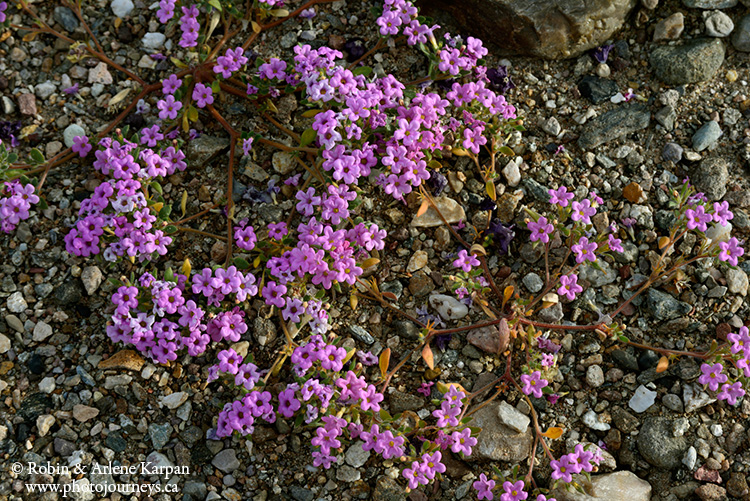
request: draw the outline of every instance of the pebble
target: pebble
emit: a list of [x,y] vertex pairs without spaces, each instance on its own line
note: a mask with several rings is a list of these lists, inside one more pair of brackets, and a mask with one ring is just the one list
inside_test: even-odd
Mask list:
[[736,50],[743,52],[750,52],[750,14],[743,17],[738,24],[732,34],[731,43]]
[[650,417],[645,419],[638,436],[637,443],[638,448],[644,458],[655,467],[670,470],[679,468],[682,458],[688,447],[686,437],[674,437],[672,429],[672,420],[664,417]]
[[607,101],[619,91],[617,83],[612,80],[589,75],[587,75],[581,79],[578,85],[578,89],[582,97],[589,99],[594,104],[599,104]]
[[132,381],[132,376],[126,375],[115,375],[113,376],[108,376],[105,378],[104,387],[109,390],[113,389],[116,387],[129,385]]
[[694,446],[690,446],[683,457],[682,462],[688,469],[688,470],[692,470],[695,466],[697,461],[697,452]]
[[53,12],[53,18],[65,28],[68,32],[72,32],[76,30],[79,25],[79,21],[75,14],[74,14],[72,10],[66,7],[56,7]]
[[654,41],[667,40],[678,40],[684,29],[684,15],[680,12],[676,12],[656,24],[654,31],[653,39]]
[[711,120],[702,126],[692,137],[692,147],[695,151],[699,152],[709,148],[717,141],[722,134],[719,124],[715,121]]
[[51,94],[55,92],[56,88],[53,82],[47,81],[36,85],[34,89],[37,96],[41,99],[47,99]]
[[716,399],[711,397],[708,393],[704,391],[702,386],[691,384],[685,384],[683,387],[683,398],[685,413],[690,413],[696,410],[712,403],[716,401]]
[[359,440],[350,445],[345,454],[345,460],[348,465],[355,468],[361,468],[366,463],[372,452],[363,449],[364,442]]
[[604,384],[604,376],[603,369],[598,365],[591,365],[587,370],[586,377],[586,381],[588,385],[594,388],[598,388]]
[[521,181],[521,174],[520,170],[519,165],[523,160],[518,158],[514,161],[509,161],[503,169],[502,172],[506,179],[508,186],[512,187],[516,187]]
[[650,64],[657,78],[666,84],[675,86],[706,81],[713,77],[724,61],[725,49],[721,41],[715,38],[694,39],[679,45],[668,45],[660,46],[651,51]]
[[712,37],[724,38],[730,35],[734,29],[734,24],[731,18],[721,11],[715,11],[704,14],[705,20],[706,34]]
[[541,121],[540,124],[541,129],[548,134],[555,137],[559,135],[561,131],[561,127],[557,119],[553,116]]
[[[466,215],[462,206],[454,200],[445,196],[433,198],[435,204],[445,220],[449,224],[455,224],[466,219]],[[430,205],[426,212],[419,216],[415,216],[411,222],[411,226],[416,227],[438,227],[444,224],[434,207]]]
[[631,104],[619,107],[603,114],[587,122],[578,140],[579,147],[585,150],[589,150],[625,135],[647,128],[650,121],[650,113],[647,107],[641,104]]
[[113,83],[113,78],[109,71],[108,72],[107,63],[101,62],[89,70],[88,75],[88,84],[97,84],[109,85]]
[[85,130],[79,125],[75,124],[71,124],[64,130],[63,134],[64,142],[67,147],[72,147],[74,138],[81,136],[85,136]]
[[56,386],[54,377],[44,377],[39,383],[38,387],[41,392],[49,394],[53,392]]
[[724,271],[724,275],[727,281],[727,285],[729,292],[743,296],[746,296],[748,292],[748,276],[746,272],[740,268],[732,269],[734,268],[728,268]]
[[590,265],[585,265],[580,268],[580,280],[586,280],[593,287],[601,287],[615,282],[618,276],[617,272],[605,261],[601,259],[601,262],[597,263],[601,269],[598,269]]
[[525,433],[518,433],[503,425],[499,416],[499,403],[494,402],[478,410],[474,415],[472,425],[482,429],[477,437],[477,444],[467,461],[472,462],[487,460],[499,461],[518,462],[525,460],[531,452],[533,441],[532,429],[528,429]]
[[681,417],[682,418],[675,419],[672,423],[672,432],[674,437],[679,437],[684,436],[687,431],[689,430],[690,426],[689,422],[687,418]]
[[682,401],[678,395],[671,394],[667,394],[662,397],[662,402],[664,406],[676,412],[682,413],[684,409],[683,410],[683,405]]
[[35,326],[33,332],[33,341],[38,342],[43,341],[52,335],[52,327],[48,324],[40,320]]
[[702,485],[695,489],[695,494],[703,501],[722,501],[727,499],[726,494],[726,489],[718,485],[712,483],[708,483]]
[[166,37],[163,33],[155,32],[149,32],[144,35],[141,40],[141,44],[145,49],[150,50],[157,50],[163,47]]
[[542,290],[544,283],[540,276],[533,272],[526,275],[523,279],[524,284],[532,293],[536,293]]
[[525,433],[527,430],[530,423],[530,418],[516,409],[505,401],[501,401],[498,407],[498,416],[501,423],[518,433]]
[[120,18],[124,18],[128,16],[133,10],[135,6],[132,0],[112,0],[110,6],[113,13],[116,17]]
[[738,0],[683,0],[684,5],[689,8],[712,9],[724,9],[733,7],[737,5]]
[[273,154],[272,159],[272,164],[275,171],[280,174],[284,175],[289,173],[293,171],[297,164],[294,156],[286,152],[282,151],[278,151]]
[[26,115],[37,115],[36,100],[34,94],[30,93],[26,93],[18,96],[17,98],[21,114]]
[[11,346],[11,343],[9,338],[3,334],[0,334],[0,354],[2,354],[6,353],[10,350]]
[[103,370],[110,369],[123,369],[127,370],[140,371],[146,361],[134,350],[121,350],[108,358],[98,363],[98,368]]
[[658,111],[655,115],[656,120],[665,130],[670,131],[674,129],[675,123],[677,116],[675,109],[671,106],[667,105]]
[[428,257],[427,252],[422,250],[418,250],[413,254],[408,263],[407,268],[407,272],[412,273],[423,268],[427,265],[428,261]]
[[73,407],[73,418],[82,423],[94,418],[100,413],[99,409],[81,404],[78,404]]
[[336,469],[336,479],[342,482],[352,483],[360,480],[361,474],[359,470],[352,467],[348,465],[344,465]]
[[429,302],[432,307],[437,310],[440,316],[445,320],[457,320],[465,317],[469,311],[466,305],[454,297],[441,294],[430,295]]
[[473,346],[487,353],[497,354],[504,350],[507,346],[508,341],[507,337],[503,340],[498,329],[493,326],[481,327],[483,328],[472,329],[467,335],[466,340]]
[[101,270],[96,266],[86,266],[83,270],[80,278],[88,295],[90,296],[94,294],[101,284],[103,280],[103,276]]
[[149,435],[154,449],[161,450],[166,445],[169,440],[172,429],[172,426],[168,423],[159,424],[151,423],[148,428]]
[[212,461],[212,465],[225,473],[231,473],[239,468],[240,464],[236,456],[236,453],[234,449],[225,449],[217,454]]
[[657,392],[650,390],[641,384],[635,391],[628,404],[631,409],[638,413],[644,412],[652,406],[655,402]]
[[8,310],[14,313],[21,313],[25,311],[28,305],[24,298],[22,293],[19,291],[10,295],[7,300],[6,303]]
[[650,483],[640,478],[630,471],[619,471],[601,475],[591,475],[591,481],[586,487],[586,493],[580,493],[572,489],[568,490],[564,484],[551,491],[548,497],[553,497],[559,501],[594,501],[598,500],[607,501],[650,501],[652,488]]
[[162,398],[160,404],[160,405],[169,409],[175,409],[181,405],[187,400],[188,396],[186,392],[175,392]]
[[647,298],[647,304],[650,312],[657,320],[664,321],[671,320],[687,314],[693,309],[690,304],[679,301],[670,295],[650,287]]
[[38,417],[36,421],[36,425],[40,436],[45,437],[55,422],[55,417],[49,414],[45,414]]
[[674,163],[679,163],[682,159],[683,152],[683,148],[679,144],[672,142],[666,143],[662,152],[662,158],[666,161],[670,161]]
[[357,325],[349,325],[348,330],[352,335],[357,340],[368,345],[372,345],[375,343],[375,339],[372,335],[367,332],[367,330]]
[[691,180],[699,191],[703,192],[711,201],[717,201],[723,198],[727,190],[727,184],[729,180],[729,164],[725,159],[718,157],[710,157],[702,160],[698,166],[697,171],[691,176]]

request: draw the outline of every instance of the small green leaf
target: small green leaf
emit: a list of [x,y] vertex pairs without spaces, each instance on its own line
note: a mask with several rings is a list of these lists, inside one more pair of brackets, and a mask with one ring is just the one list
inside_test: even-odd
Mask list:
[[174,273],[171,267],[167,267],[166,271],[165,269],[165,274],[164,276],[166,281],[174,281]]
[[8,156],[8,162],[11,163],[15,163],[18,159],[18,155],[15,153],[10,153]]
[[158,182],[154,181],[149,185],[152,189],[158,193],[158,194],[163,195],[163,190],[161,186]]
[[311,128],[307,128],[303,133],[301,137],[300,144],[301,147],[304,147],[310,144],[315,140],[317,136],[317,132]]
[[174,225],[168,225],[164,230],[166,234],[173,234],[177,232],[178,230],[178,228]]
[[629,339],[625,336],[623,335],[619,335],[618,337],[619,341],[625,343],[629,343]]
[[222,10],[221,4],[220,4],[219,0],[208,0],[209,5],[210,5],[215,8],[219,11],[221,12]]
[[501,146],[498,151],[503,154],[507,156],[513,156],[516,154],[515,153],[510,147],[506,146]]
[[235,257],[233,261],[234,265],[239,269],[241,270],[245,270],[250,268],[250,263],[249,265],[248,261],[243,258],[239,257]]
[[198,110],[194,106],[190,105],[188,109],[187,116],[190,121],[194,122],[198,120]]
[[220,92],[220,83],[218,80],[214,80],[212,84],[211,85],[212,92],[214,95],[214,96],[219,94]]
[[48,205],[43,197],[40,197],[37,206],[39,210],[44,211],[44,210],[48,209]]
[[172,207],[169,205],[165,205],[159,212],[159,216],[158,214],[159,219],[164,220],[166,221],[169,217],[172,211]]
[[30,156],[32,160],[32,163],[36,164],[40,164],[44,162],[45,161],[44,156],[40,150],[36,148],[33,148],[30,152]]
[[354,69],[352,72],[355,76],[360,75],[362,75],[367,76],[371,74],[373,70],[372,67],[366,66],[362,66]]

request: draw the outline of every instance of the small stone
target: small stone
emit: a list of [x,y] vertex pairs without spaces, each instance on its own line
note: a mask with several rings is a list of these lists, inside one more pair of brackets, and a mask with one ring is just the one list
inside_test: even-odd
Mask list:
[[640,413],[644,412],[654,404],[657,394],[657,392],[649,390],[641,384],[636,390],[630,400],[628,406],[636,412]]
[[423,268],[427,265],[428,261],[428,256],[426,252],[422,250],[417,250],[413,255],[409,261],[407,267],[407,272],[412,273]]
[[109,71],[106,63],[101,62],[89,70],[88,77],[88,84],[96,84],[109,85],[113,83],[113,78]]
[[676,412],[681,413],[684,411],[682,401],[678,395],[671,394],[667,394],[662,397],[662,403],[668,408]]
[[649,10],[655,10],[658,5],[659,0],[641,0],[641,3],[643,7]]
[[502,340],[501,335],[497,327],[492,326],[488,326],[470,330],[465,339],[472,345],[487,353],[497,354],[504,350],[507,345],[508,339]]
[[721,38],[729,36],[734,29],[734,24],[730,17],[724,13],[718,10],[710,13],[705,19],[706,34],[712,37],[717,37]]
[[749,286],[747,273],[741,268],[727,268],[724,272],[725,277],[727,280],[727,286],[730,292],[735,294],[739,294],[742,296],[746,296],[748,292],[748,286]]
[[120,18],[124,18],[128,16],[133,10],[135,6],[132,0],[112,0],[110,6],[113,13],[116,17]]
[[355,468],[361,468],[366,463],[372,452],[363,449],[364,442],[359,440],[350,445],[345,454],[345,459],[346,463]]
[[650,122],[650,112],[643,104],[629,104],[620,106],[597,117],[587,122],[578,140],[578,145],[581,149],[589,150],[625,135],[647,128]]
[[735,49],[742,52],[750,52],[750,14],[743,16],[742,18],[734,31],[731,40],[731,42]]
[[352,467],[348,465],[344,465],[337,468],[336,475],[336,479],[342,482],[352,483],[360,480],[361,474],[359,470]]
[[375,338],[365,329],[360,326],[356,325],[349,325],[348,330],[352,335],[357,340],[368,345],[373,345],[375,342]]
[[94,418],[100,413],[99,409],[81,404],[78,404],[73,407],[73,418],[82,423]]
[[651,51],[650,64],[657,78],[667,84],[676,86],[691,83],[696,83],[708,80],[713,77],[723,63],[725,55],[725,49],[721,41],[715,38],[694,39],[679,45],[665,45],[657,47]]
[[145,34],[141,40],[141,44],[145,49],[150,50],[157,50],[163,47],[166,37],[163,33],[155,32],[150,32]]
[[665,130],[670,131],[674,129],[676,118],[677,120],[677,114],[673,106],[667,105],[660,109],[655,115],[656,120]]
[[648,307],[652,315],[657,319],[661,321],[671,320],[687,314],[692,310],[692,305],[677,300],[669,294],[651,288],[648,293],[647,302]]
[[526,275],[523,279],[524,285],[528,288],[530,292],[535,293],[540,292],[544,285],[542,278],[537,274],[532,272]]
[[401,413],[405,411],[411,411],[421,409],[424,405],[424,399],[416,395],[395,390],[389,396],[389,400],[391,411],[394,414]]
[[441,317],[445,320],[457,320],[465,317],[469,311],[466,305],[454,297],[440,294],[430,296],[429,302],[432,307],[437,310]]
[[34,94],[30,93],[26,93],[18,96],[17,98],[21,114],[26,115],[37,115],[36,98]]
[[653,466],[667,470],[671,470],[679,468],[683,457],[688,448],[686,437],[673,437],[671,420],[664,417],[649,417],[644,422],[637,437],[637,446],[643,457]]
[[6,353],[10,350],[11,346],[11,343],[9,338],[3,334],[0,334],[0,354],[2,354]]
[[25,311],[28,305],[20,291],[17,291],[10,295],[7,300],[6,303],[8,310],[14,313],[21,313]]
[[38,387],[41,392],[49,394],[54,391],[56,386],[54,377],[44,377],[39,383]]
[[53,12],[53,18],[65,28],[69,32],[73,32],[78,28],[79,24],[79,20],[70,8],[64,7],[56,7]]
[[157,424],[153,423],[149,425],[148,429],[152,444],[155,450],[161,450],[168,442],[172,431],[172,427],[169,423]]
[[297,164],[295,160],[295,157],[286,152],[282,151],[278,151],[273,154],[272,159],[272,163],[274,170],[278,173],[283,175],[288,174],[294,170]]
[[55,417],[49,414],[45,414],[38,417],[36,421],[36,425],[40,436],[45,437],[55,422]]
[[718,485],[710,483],[706,483],[695,489],[695,494],[703,501],[722,501],[727,499],[726,494],[726,489]]
[[[435,204],[445,220],[449,224],[455,224],[466,219],[466,215],[463,207],[454,200],[444,196],[434,198]],[[435,227],[442,226],[444,223],[433,206],[431,204],[426,212],[419,216],[415,216],[411,222],[411,226],[418,227]]]
[[531,452],[533,441],[533,430],[529,429],[524,433],[518,433],[504,425],[500,419],[498,409],[501,404],[494,402],[478,410],[473,417],[472,425],[482,429],[477,438],[478,442],[471,456],[466,460],[471,462],[491,460],[496,461],[519,462],[525,460]]
[[602,78],[609,78],[611,75],[611,69],[609,65],[605,63],[600,63],[596,66],[595,71],[596,75]]
[[632,203],[637,203],[641,202],[644,194],[642,187],[636,182],[632,182],[626,186],[623,191],[623,195],[626,199]]
[[98,363],[98,368],[103,370],[110,369],[122,369],[127,370],[140,371],[146,361],[134,350],[121,350],[108,358]]
[[225,449],[218,453],[213,459],[212,464],[214,466],[225,473],[231,473],[239,468],[240,464],[236,456],[236,453],[234,449]]
[[161,399],[160,405],[169,409],[176,409],[185,402],[188,398],[187,392],[176,392],[169,395],[165,396]]
[[729,495],[735,498],[742,498],[747,496],[750,492],[750,487],[749,487],[744,473],[736,472],[732,472],[726,488]]
[[549,498],[553,497],[559,501],[593,501],[597,500],[616,501],[650,501],[652,488],[650,484],[630,471],[619,471],[602,475],[592,475],[590,485],[587,481],[586,493],[580,493],[572,489],[568,490],[565,485],[559,486],[548,495]]
[[85,130],[80,126],[76,124],[71,124],[64,130],[63,135],[65,145],[69,148],[73,146],[73,141],[75,137],[85,136]]
[[692,137],[692,147],[694,150],[699,152],[709,148],[717,141],[722,134],[719,124],[715,121],[711,120],[702,126]]
[[519,164],[522,160],[516,159],[516,161],[509,161],[503,169],[502,172],[506,179],[508,186],[512,187],[516,187],[521,181],[521,174]]
[[604,384],[604,376],[603,369],[598,365],[591,365],[587,370],[586,377],[586,381],[588,385],[594,388],[598,388]]
[[594,104],[600,104],[607,101],[619,91],[617,83],[611,80],[588,75],[587,75],[578,83],[578,89],[582,97],[588,99]]
[[35,86],[35,92],[38,97],[43,100],[48,98],[56,89],[54,83],[50,81],[47,81],[42,83]]
[[89,296],[93,295],[102,283],[103,277],[101,270],[96,266],[88,266],[83,269],[81,277],[83,284],[86,291]]
[[729,164],[725,159],[718,157],[710,157],[702,160],[699,165],[696,172],[691,176],[691,180],[699,191],[703,192],[711,201],[717,201],[723,198],[727,190],[727,184],[729,180]]
[[694,468],[697,461],[697,452],[694,446],[690,446],[686,452],[681,462],[690,470]]
[[600,417],[592,410],[590,410],[581,417],[583,423],[588,427],[594,430],[599,431],[607,431],[611,429],[611,427],[609,424],[601,422]]
[[48,324],[42,321],[40,321],[34,326],[32,341],[39,342],[43,341],[52,335],[52,327]]
[[530,423],[530,418],[516,409],[505,401],[501,401],[498,407],[498,416],[501,423],[518,433],[526,433],[527,430]]
[[738,4],[738,0],[683,0],[683,4],[688,8],[711,9],[725,9],[733,7]]
[[559,135],[561,131],[561,127],[558,121],[555,117],[549,117],[549,118],[540,122],[540,126],[543,131],[552,136],[555,137]]
[[716,399],[711,397],[708,393],[703,390],[702,386],[690,384],[685,384],[683,387],[683,400],[685,409],[685,413],[690,413],[696,410],[712,403],[716,401]]
[[667,40],[675,40],[679,38],[684,29],[684,17],[681,12],[677,12],[662,20],[655,26],[653,38],[654,41]]
[[674,163],[679,163],[682,159],[683,149],[678,143],[670,142],[666,143],[662,152],[662,158],[667,161],[670,161]]

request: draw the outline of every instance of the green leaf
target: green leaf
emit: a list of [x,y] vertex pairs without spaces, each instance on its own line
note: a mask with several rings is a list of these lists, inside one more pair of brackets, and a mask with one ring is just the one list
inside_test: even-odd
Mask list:
[[44,162],[45,161],[44,156],[40,150],[36,148],[33,148],[30,152],[29,154],[32,160],[32,163],[36,164],[40,164]]
[[352,72],[355,76],[360,75],[362,75],[367,76],[371,74],[373,70],[371,67],[367,66],[362,66],[354,69]]
[[108,281],[113,285],[117,287],[119,287],[123,285],[121,281],[115,278],[109,278]]
[[167,267],[166,271],[165,269],[165,274],[164,276],[166,281],[174,281],[174,273],[171,267]]
[[220,84],[219,80],[214,80],[212,84],[211,85],[212,92],[214,96],[218,95],[220,92]]
[[37,205],[38,209],[42,211],[48,209],[48,205],[43,197],[39,197],[39,201]]
[[210,5],[215,8],[220,12],[222,11],[222,8],[220,3],[219,0],[208,0],[209,5]]
[[301,137],[300,144],[301,147],[304,147],[310,144],[315,140],[317,136],[317,132],[311,128],[307,128],[303,133]]
[[8,162],[11,163],[15,163],[18,159],[18,155],[15,153],[10,153],[8,156]]
[[159,215],[158,214],[159,219],[164,220],[166,221],[169,217],[172,211],[172,207],[170,205],[166,205],[160,210]]
[[245,270],[250,268],[250,263],[249,265],[248,261],[243,258],[239,257],[235,257],[233,261],[234,265],[239,269],[241,270]]
[[629,339],[625,336],[623,335],[619,335],[618,337],[619,341],[625,343],[629,343]]
[[167,225],[164,231],[167,234],[173,234],[177,232],[178,230],[178,228],[174,225]]
[[513,156],[516,154],[515,153],[510,147],[506,146],[502,146],[497,150],[501,153],[507,156]]
[[198,120],[198,111],[194,106],[190,105],[188,109],[187,114],[188,120],[194,122]]

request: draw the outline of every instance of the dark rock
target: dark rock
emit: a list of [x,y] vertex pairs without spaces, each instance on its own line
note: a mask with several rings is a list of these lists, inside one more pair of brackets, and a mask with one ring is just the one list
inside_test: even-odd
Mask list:
[[76,447],[74,443],[60,438],[54,438],[54,447],[55,453],[63,457],[67,457],[71,455],[75,451]]
[[60,306],[71,306],[81,301],[83,289],[82,285],[78,279],[70,276],[55,290],[55,299]]
[[726,187],[729,179],[728,164],[723,158],[715,157],[703,159],[700,163],[696,173],[691,179],[698,190],[703,192],[711,201],[719,201],[726,193]]
[[355,325],[350,325],[348,328],[349,333],[357,340],[368,345],[371,345],[375,343],[374,337],[370,334],[363,328],[359,326]]
[[417,4],[429,11],[436,9],[445,10],[467,31],[489,43],[496,41],[497,49],[501,54],[523,55],[554,59],[574,57],[605,43],[621,26],[636,4],[637,0],[589,0],[585,2],[573,2],[566,0],[467,0],[460,2],[449,0],[423,0]]
[[685,436],[675,437],[672,430],[672,420],[664,417],[650,417],[645,420],[640,430],[637,441],[637,445],[641,454],[649,463],[658,468],[670,470],[679,468],[685,452],[689,446]]
[[75,14],[74,14],[72,10],[66,7],[55,7],[53,14],[53,18],[64,27],[66,31],[71,32],[75,31],[79,25],[79,21]]
[[705,81],[712,78],[724,61],[725,49],[722,42],[718,39],[696,39],[688,41],[680,45],[667,45],[658,47],[651,52],[650,63],[657,78],[666,84],[675,86]]
[[618,92],[619,89],[617,83],[611,80],[591,75],[587,75],[579,82],[578,86],[581,96],[588,99],[594,104],[599,104],[607,101]]
[[53,407],[52,399],[47,395],[43,393],[35,393],[28,396],[22,401],[21,406],[16,415],[20,417],[26,422],[35,424],[37,417],[46,413],[47,409]]
[[404,320],[393,321],[393,326],[399,336],[405,339],[410,340],[417,340],[419,335],[420,330],[413,322]]
[[750,52],[750,13],[741,19],[733,31],[731,39],[732,44],[735,49],[742,52]]
[[617,138],[647,128],[650,122],[650,113],[644,104],[631,104],[616,108],[587,122],[581,135],[578,140],[579,147],[585,150],[590,150]]
[[395,295],[397,299],[400,299],[403,293],[403,286],[399,280],[394,280],[392,281],[383,283],[380,288],[382,292],[389,292]]
[[660,357],[655,351],[647,350],[642,353],[638,360],[639,369],[643,371],[654,367],[658,364]]
[[669,320],[688,314],[692,309],[691,305],[677,300],[668,294],[654,289],[649,289],[647,300],[648,307],[652,315],[658,320],[664,321]]
[[390,408],[391,414],[400,413],[407,410],[416,410],[422,408],[424,404],[424,399],[416,395],[399,391],[393,391],[389,396]]
[[45,371],[45,367],[43,359],[39,354],[35,353],[27,360],[27,366],[29,370],[32,374],[39,375],[43,374]]
[[636,417],[621,407],[614,407],[611,413],[613,421],[616,427],[623,433],[629,434],[637,429],[639,422]]
[[113,431],[115,432],[110,432],[105,441],[106,446],[112,450],[117,453],[123,452],[127,447],[127,442],[119,431]]
[[408,495],[404,492],[404,488],[399,485],[396,481],[384,475],[378,478],[371,499],[374,501],[405,501]]
[[726,487],[727,491],[729,495],[735,498],[742,498],[746,496],[750,493],[750,489],[744,474],[737,472],[732,472],[729,480]]
[[290,486],[290,493],[292,497],[296,501],[312,501],[314,497],[313,492],[308,489],[295,485]]

